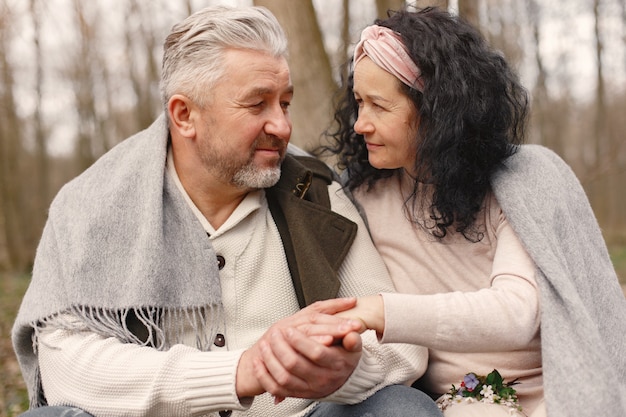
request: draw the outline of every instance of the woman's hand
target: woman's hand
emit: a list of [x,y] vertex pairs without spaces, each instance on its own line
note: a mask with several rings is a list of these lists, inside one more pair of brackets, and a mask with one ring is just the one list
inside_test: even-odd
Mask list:
[[356,306],[348,310],[337,313],[336,316],[353,319],[356,319],[362,321],[367,329],[375,330],[379,336],[383,334],[385,325],[384,320],[384,305],[383,298],[380,294],[374,296],[370,296],[358,298]]

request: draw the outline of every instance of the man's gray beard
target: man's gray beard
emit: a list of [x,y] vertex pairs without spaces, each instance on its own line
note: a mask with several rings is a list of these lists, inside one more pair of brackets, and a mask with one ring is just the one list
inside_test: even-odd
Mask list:
[[235,173],[232,179],[232,183],[236,186],[242,188],[248,188],[257,189],[268,188],[276,184],[280,177],[281,171],[280,166],[270,168],[260,169],[251,164],[247,164]]

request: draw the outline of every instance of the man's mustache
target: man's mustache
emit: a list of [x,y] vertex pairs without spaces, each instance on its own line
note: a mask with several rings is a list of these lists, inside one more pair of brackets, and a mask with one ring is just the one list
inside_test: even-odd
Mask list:
[[281,156],[285,153],[287,146],[287,142],[273,135],[265,135],[255,140],[253,148],[256,149],[274,149],[278,151]]

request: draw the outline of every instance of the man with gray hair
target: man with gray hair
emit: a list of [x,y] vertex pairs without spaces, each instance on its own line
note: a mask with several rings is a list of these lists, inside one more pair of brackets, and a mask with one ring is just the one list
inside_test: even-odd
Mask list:
[[412,345],[378,345],[376,334],[365,330],[361,322],[333,315],[354,306],[358,297],[394,289],[358,212],[325,165],[316,159],[287,154],[291,125],[288,109],[294,92],[286,59],[287,41],[277,21],[265,8],[204,8],[174,27],[165,41],[161,89],[166,113],[147,129],[120,143],[81,175],[63,187],[52,204],[35,261],[32,280],[13,328],[13,342],[31,397],[29,416],[329,416],[440,416],[432,399],[406,385],[421,376],[427,364],[426,349]]

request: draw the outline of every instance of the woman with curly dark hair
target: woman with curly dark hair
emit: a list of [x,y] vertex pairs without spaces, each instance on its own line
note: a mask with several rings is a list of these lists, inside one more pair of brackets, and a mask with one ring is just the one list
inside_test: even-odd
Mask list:
[[[332,142],[325,148],[334,154],[344,182],[362,208],[375,243],[385,261],[398,292],[361,298],[353,310],[341,314],[361,318],[367,327],[377,331],[382,342],[412,343],[429,347],[429,370],[415,385],[435,396],[446,417],[515,415],[560,416],[625,415],[626,371],[626,305],[603,239],[582,187],[568,166],[552,152],[538,145],[522,145],[529,106],[528,94],[501,54],[490,48],[479,32],[456,16],[433,8],[416,11],[400,10],[364,29],[354,52],[353,67],[338,103],[334,125],[327,131]],[[581,397],[569,382],[574,370],[585,378],[593,393]],[[622,336],[614,338],[616,327]]]

